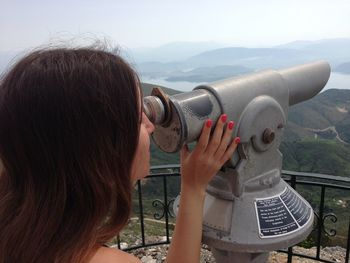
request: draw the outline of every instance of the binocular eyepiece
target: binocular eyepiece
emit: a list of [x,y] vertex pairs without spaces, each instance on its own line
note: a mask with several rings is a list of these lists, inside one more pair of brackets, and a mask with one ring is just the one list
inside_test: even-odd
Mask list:
[[143,99],[144,111],[149,120],[155,125],[163,125],[165,121],[166,112],[169,112],[170,109],[165,107],[165,106],[160,98],[156,96],[148,96]]

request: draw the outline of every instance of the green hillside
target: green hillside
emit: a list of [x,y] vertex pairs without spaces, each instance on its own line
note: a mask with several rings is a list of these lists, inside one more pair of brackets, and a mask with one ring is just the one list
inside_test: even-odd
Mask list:
[[280,148],[283,154],[283,168],[287,170],[303,172],[311,172],[327,174],[339,176],[350,176],[350,147],[333,140],[304,140],[297,142],[283,142]]
[[307,101],[296,105],[290,108],[288,118],[288,122],[284,137],[284,141],[291,141],[315,138],[328,139],[333,139],[345,142],[350,143],[350,90],[340,90],[332,89],[326,91]]

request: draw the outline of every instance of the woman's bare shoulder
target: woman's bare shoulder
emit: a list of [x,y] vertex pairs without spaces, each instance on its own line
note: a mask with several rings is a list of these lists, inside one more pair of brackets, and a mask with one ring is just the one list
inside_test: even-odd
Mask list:
[[120,262],[131,263],[140,263],[140,260],[132,255],[125,252],[116,248],[100,247],[95,254],[88,263],[116,263]]

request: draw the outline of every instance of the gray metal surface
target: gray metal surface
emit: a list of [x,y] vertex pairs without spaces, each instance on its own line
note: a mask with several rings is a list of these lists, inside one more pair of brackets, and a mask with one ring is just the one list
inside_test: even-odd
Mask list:
[[169,123],[156,125],[155,131],[152,135],[154,142],[158,145],[160,149],[166,152],[175,152],[179,150],[184,143],[189,143],[195,141],[200,134],[204,121],[209,118],[215,120],[219,117],[222,111],[218,102],[214,96],[209,91],[201,89],[203,90],[195,90],[187,93],[183,93],[172,96],[169,99],[170,101],[172,117]]
[[242,263],[262,263],[267,262],[267,261],[269,254],[267,253],[244,253],[234,252],[217,249],[212,249],[213,254],[216,260],[216,262],[221,262]]

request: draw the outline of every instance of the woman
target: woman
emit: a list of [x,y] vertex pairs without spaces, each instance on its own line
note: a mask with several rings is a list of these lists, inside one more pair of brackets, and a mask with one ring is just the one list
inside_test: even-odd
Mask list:
[[[149,171],[149,136],[155,128],[142,111],[142,99],[138,77],[128,64],[118,56],[104,51],[89,48],[37,50],[19,61],[0,81],[0,156],[3,166],[0,177],[0,263],[17,262],[140,262],[137,258],[119,250],[102,246],[109,240],[117,235],[127,222],[130,214],[132,189],[135,181],[146,176]],[[205,189],[209,181],[234,152],[239,139],[230,142],[234,122],[226,123],[227,115],[222,115],[216,126],[213,136],[209,139],[212,121],[207,119],[196,148],[190,153],[186,145],[181,152],[182,181],[181,186],[182,197],[175,230],[166,262],[199,262],[202,213]]]

